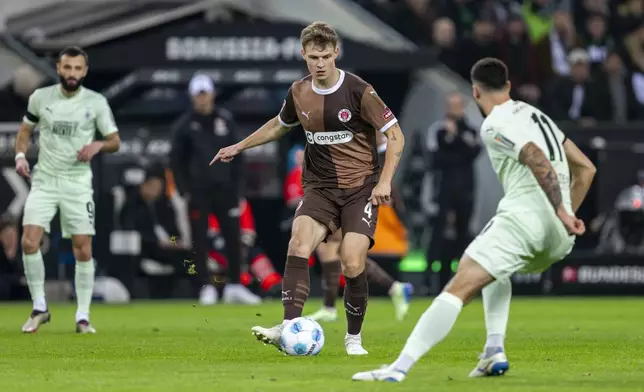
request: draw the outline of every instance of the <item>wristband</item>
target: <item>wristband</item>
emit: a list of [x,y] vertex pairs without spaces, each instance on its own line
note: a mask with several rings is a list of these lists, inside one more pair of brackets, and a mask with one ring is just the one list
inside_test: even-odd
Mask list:
[[25,159],[26,157],[25,158],[25,153],[21,152],[20,152],[15,155],[15,161],[18,161],[20,159]]

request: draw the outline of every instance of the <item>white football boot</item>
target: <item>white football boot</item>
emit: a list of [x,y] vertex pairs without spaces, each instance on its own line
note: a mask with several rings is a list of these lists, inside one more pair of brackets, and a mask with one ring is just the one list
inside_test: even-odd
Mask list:
[[409,283],[405,283],[395,282],[389,291],[389,294],[394,306],[396,318],[398,321],[402,321],[406,316],[409,310],[410,305],[411,297],[413,293],[413,286]]
[[509,363],[503,349],[500,347],[490,353],[485,353],[481,354],[480,359],[476,367],[469,375],[470,378],[478,377],[501,376],[509,371]]
[[355,335],[351,335],[347,333],[345,337],[345,348],[348,355],[352,356],[356,356],[367,355],[368,351],[363,348],[360,334]]
[[280,342],[283,328],[284,324],[280,324],[271,328],[265,328],[260,326],[256,326],[252,327],[251,331],[254,336],[260,341],[264,343],[265,345],[270,344],[276,347],[279,351],[283,351]]
[[352,376],[352,380],[357,381],[373,381],[396,382],[401,382],[406,378],[406,373],[395,369],[390,366],[384,365],[379,369],[370,371],[362,372],[357,373]]
[[256,305],[261,304],[262,301],[261,298],[253,293],[247,288],[241,284],[228,284],[224,287],[223,294],[223,299],[224,303],[229,304],[233,304]]
[[25,323],[22,328],[22,332],[27,333],[36,333],[41,325],[45,324],[50,322],[51,316],[48,310],[44,311],[33,310],[28,319]]
[[307,317],[313,320],[320,322],[335,322],[337,319],[337,312],[336,308],[323,307]]

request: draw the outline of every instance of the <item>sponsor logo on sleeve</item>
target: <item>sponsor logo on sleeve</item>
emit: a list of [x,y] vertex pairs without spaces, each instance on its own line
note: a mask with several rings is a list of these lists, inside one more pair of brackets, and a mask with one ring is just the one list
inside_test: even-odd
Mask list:
[[385,110],[382,116],[384,120],[388,121],[389,120],[393,118],[394,116],[391,110],[387,107],[385,107]]

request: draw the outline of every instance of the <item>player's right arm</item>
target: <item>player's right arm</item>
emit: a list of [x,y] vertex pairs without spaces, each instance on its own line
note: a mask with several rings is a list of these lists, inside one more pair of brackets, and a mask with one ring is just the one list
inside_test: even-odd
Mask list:
[[484,125],[483,138],[488,147],[513,159],[528,167],[534,176],[553,208],[557,216],[562,222],[570,234],[582,235],[585,230],[583,222],[575,217],[568,214],[564,206],[558,176],[547,157],[538,145],[532,141],[529,135],[523,130],[516,129],[509,133],[501,127],[489,126]]
[[571,200],[573,211],[576,212],[583,202],[591,185],[597,170],[595,166],[590,160],[570,139],[566,139],[563,145],[572,176],[571,183]]
[[210,163],[210,166],[217,161],[228,162],[232,161],[234,157],[243,151],[251,148],[265,144],[278,139],[285,135],[290,129],[300,124],[297,114],[295,106],[291,87],[284,102],[281,110],[278,115],[267,122],[256,131],[238,143],[220,150]]
[[34,128],[39,121],[39,113],[37,92],[33,92],[29,98],[27,111],[24,116],[17,135],[15,145],[15,154],[16,172],[25,178],[30,178],[30,167],[26,157],[26,153],[28,149]]

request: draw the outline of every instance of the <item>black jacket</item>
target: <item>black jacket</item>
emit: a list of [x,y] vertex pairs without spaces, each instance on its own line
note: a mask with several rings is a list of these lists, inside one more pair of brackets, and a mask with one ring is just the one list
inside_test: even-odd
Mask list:
[[435,171],[439,171],[442,175],[443,180],[441,182],[443,190],[452,189],[471,189],[474,185],[474,162],[480,153],[481,147],[477,132],[463,120],[456,121],[458,132],[454,135],[450,134],[442,125],[436,130],[435,139],[435,149],[432,155],[432,166]]
[[241,176],[242,161],[241,156],[237,156],[231,163],[218,162],[211,166],[208,164],[221,148],[237,143],[240,139],[230,113],[222,109],[217,109],[210,115],[201,115],[192,111],[184,116],[174,125],[171,158],[171,166],[175,176],[175,181],[178,189],[181,194],[188,192],[224,186],[239,192],[243,180]]

